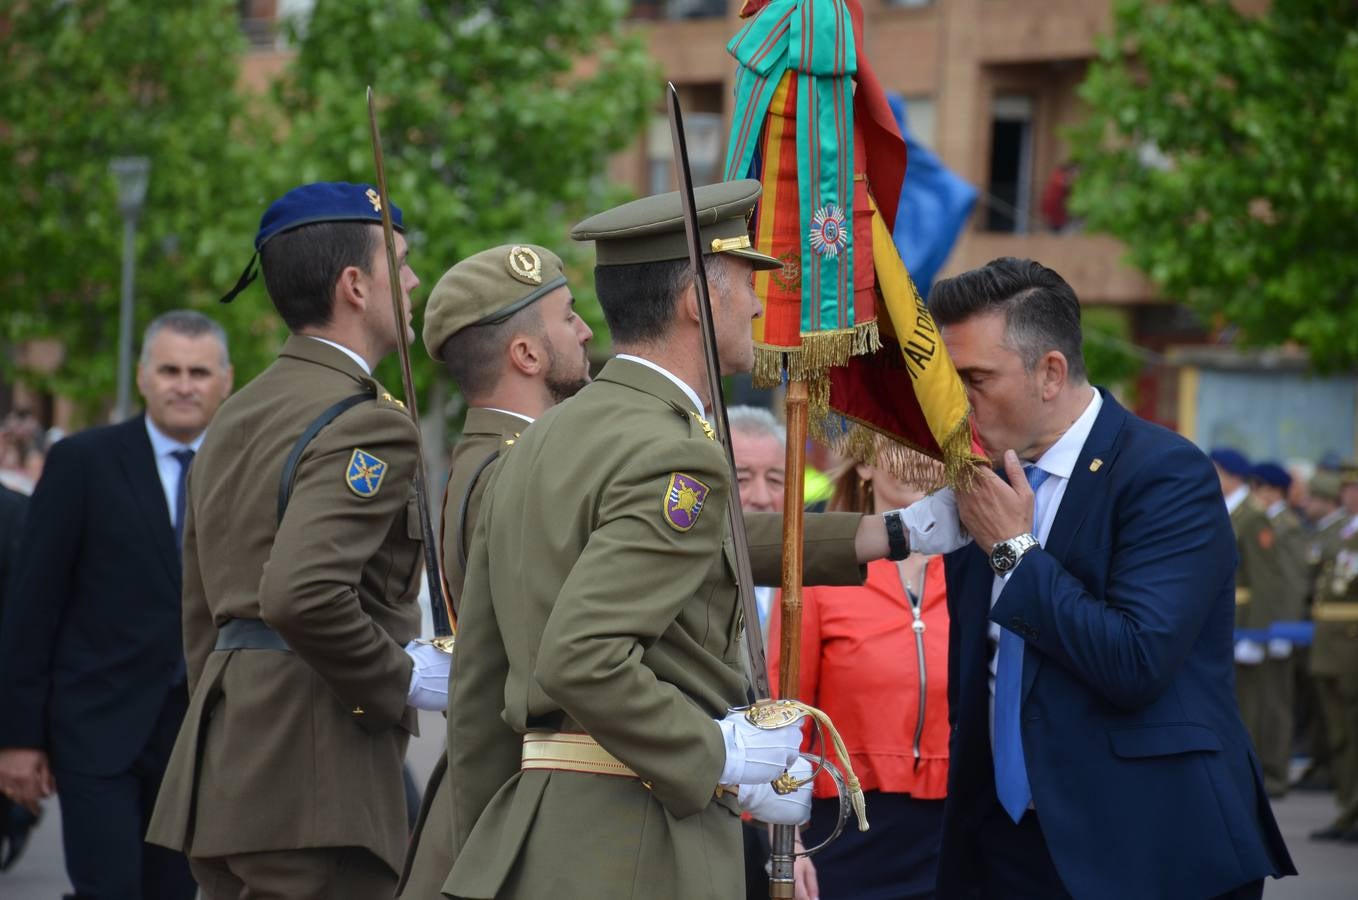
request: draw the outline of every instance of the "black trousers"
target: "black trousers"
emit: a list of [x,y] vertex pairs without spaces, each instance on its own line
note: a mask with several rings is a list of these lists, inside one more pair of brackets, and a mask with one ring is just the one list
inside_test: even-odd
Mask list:
[[75,900],[193,900],[198,890],[184,855],[143,841],[168,760],[187,706],[187,692],[182,682],[170,691],[147,744],[127,771],[110,775],[92,775],[64,769],[54,771],[61,811],[66,870],[73,886]]
[[[1063,885],[1050,854],[1036,814],[1030,809],[1016,825],[997,802],[992,812],[980,829],[980,839],[986,848],[983,897],[989,900],[1068,900],[1070,895]],[[1263,880],[1257,880],[1240,886],[1209,900],[1261,900],[1263,893]]]

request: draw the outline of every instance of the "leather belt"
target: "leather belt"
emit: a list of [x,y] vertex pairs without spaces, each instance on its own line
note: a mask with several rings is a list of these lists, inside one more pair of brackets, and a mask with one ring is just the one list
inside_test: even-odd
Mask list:
[[1358,621],[1358,603],[1350,602],[1323,602],[1314,604],[1312,611],[1312,617],[1313,621],[1348,622]]
[[569,732],[530,732],[523,735],[521,771],[541,770],[574,772],[610,775],[631,778],[640,778],[635,772],[603,748],[588,734]]
[[285,652],[292,652],[282,637],[262,620],[256,619],[230,619],[219,626],[214,650],[271,650]]

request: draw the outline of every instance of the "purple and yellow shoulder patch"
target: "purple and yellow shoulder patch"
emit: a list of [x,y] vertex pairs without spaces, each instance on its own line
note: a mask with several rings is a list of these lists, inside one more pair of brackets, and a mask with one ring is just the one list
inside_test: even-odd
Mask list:
[[670,478],[662,504],[665,521],[677,531],[686,532],[696,524],[710,490],[709,486],[689,475],[679,472],[673,472]]

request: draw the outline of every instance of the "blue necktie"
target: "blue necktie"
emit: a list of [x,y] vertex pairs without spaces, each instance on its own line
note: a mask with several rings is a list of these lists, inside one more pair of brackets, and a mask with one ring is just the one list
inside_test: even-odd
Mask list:
[[171,454],[180,465],[180,469],[178,478],[173,526],[175,534],[177,550],[182,554],[184,526],[186,511],[188,474],[195,452],[191,449],[174,450]]
[[[996,790],[999,801],[1014,823],[1019,822],[1031,801],[1031,791],[1026,770],[1020,728],[1022,673],[1025,644],[1021,637],[1001,626],[995,686],[994,737],[994,763]],[[1031,464],[1025,468],[1025,475],[1035,494],[1050,473]],[[1035,497],[1034,533],[1041,519],[1041,511]]]

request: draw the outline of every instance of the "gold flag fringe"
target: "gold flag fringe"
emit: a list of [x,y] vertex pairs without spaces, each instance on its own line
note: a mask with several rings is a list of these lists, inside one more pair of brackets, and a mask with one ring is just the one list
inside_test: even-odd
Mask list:
[[812,437],[828,446],[840,456],[870,465],[882,465],[895,476],[925,492],[931,492],[945,486],[960,489],[970,488],[975,475],[975,464],[979,461],[971,450],[971,432],[968,417],[963,417],[941,443],[944,458],[940,460],[919,446],[896,435],[885,433],[861,421],[849,418],[827,408],[820,414],[811,416],[808,430]]
[[[769,388],[780,384],[785,369],[792,380],[812,383],[825,380],[825,370],[833,366],[844,366],[852,356],[864,355],[878,351],[882,346],[876,319],[845,329],[801,334],[799,347],[788,347],[756,342],[753,378],[756,387]],[[814,390],[812,404],[814,409]]]

